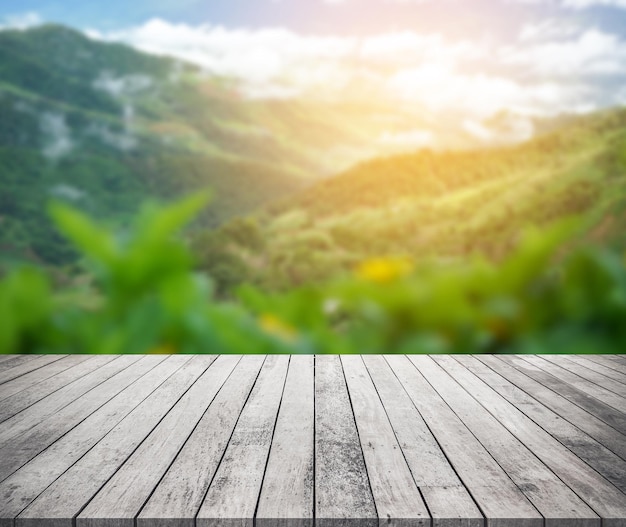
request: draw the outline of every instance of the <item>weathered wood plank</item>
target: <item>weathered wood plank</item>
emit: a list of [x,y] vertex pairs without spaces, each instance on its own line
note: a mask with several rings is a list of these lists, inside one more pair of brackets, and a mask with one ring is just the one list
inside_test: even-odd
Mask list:
[[133,526],[135,518],[210,404],[240,359],[240,356],[220,356],[202,375],[185,394],[118,471],[114,474],[76,518],[76,527],[112,526]]
[[391,526],[430,526],[430,516],[424,503],[407,464],[381,402],[361,356],[342,356],[341,360],[352,406],[371,488],[379,519]]
[[283,398],[277,420],[256,514],[256,525],[260,527],[272,527],[278,519],[283,527],[313,527],[314,495],[313,467],[314,459],[314,356],[291,356]]
[[221,462],[210,485],[204,500],[196,517],[196,526],[201,527],[220,525],[252,525],[270,449],[274,429],[282,397],[290,359],[285,356],[269,356],[264,364],[258,379],[236,425]]
[[[564,518],[591,518],[587,523],[579,520],[578,524],[599,525],[596,518],[596,513],[602,517],[602,524],[608,526],[621,523],[621,519],[626,518],[626,502],[624,494],[608,481],[520,411],[500,396],[491,388],[451,357],[433,357],[437,362],[485,408],[555,474],[571,489],[587,503],[593,510],[585,511],[577,507],[580,513]],[[549,497],[560,502],[557,507],[562,510],[564,496],[558,497],[556,493]],[[545,516],[549,518],[562,516]]]
[[620,354],[616,355],[604,355],[602,356],[617,363],[621,365],[626,367],[626,355],[624,354]]
[[618,456],[573,425],[540,403],[525,392],[515,386],[484,364],[473,357],[467,356],[456,356],[455,359],[515,407],[531,419],[538,425],[597,471],[623,492],[626,491],[626,462]]
[[368,355],[363,358],[394,431],[400,447],[416,483],[423,495],[433,520],[433,527],[482,527],[484,523],[483,516],[457,475],[418,411],[383,356],[372,356]]
[[585,432],[626,461],[626,443],[624,435],[620,433],[592,414],[555,392],[538,381],[530,377],[506,362],[495,356],[476,356],[475,358],[485,364],[504,378],[565,419]]
[[626,418],[623,413],[582,391],[568,383],[561,380],[540,368],[532,364],[525,360],[520,356],[512,356],[502,355],[497,358],[514,367],[529,377],[536,380],[552,391],[564,397],[606,423],[622,434],[626,432]]
[[461,385],[431,358],[426,356],[414,357],[411,360],[427,380],[465,424],[545,518],[551,521],[567,522],[579,526],[600,527],[600,519],[584,502],[535,456],[533,452],[508,430],[476,400],[468,395]]
[[13,355],[0,356],[3,359],[0,363],[0,372],[3,372],[9,369],[32,360],[38,357],[38,355]]
[[213,362],[215,357],[197,356],[185,361],[183,357],[176,360],[185,364],[179,368],[173,367],[176,363],[164,362],[171,369],[171,376],[123,419],[100,441],[47,488],[16,518],[16,527],[72,527],[72,520],[119,468],[164,417]]
[[546,359],[544,356],[522,356],[523,360],[549,373],[553,376],[569,384],[621,412],[626,408],[626,399],[622,396],[618,395],[591,382]]
[[0,481],[5,479],[23,465],[81,422],[95,411],[105,404],[125,388],[136,381],[166,358],[162,356],[156,357],[143,357],[127,368],[123,370],[80,398],[66,406],[54,415],[38,423],[27,431],[0,447]]
[[0,401],[5,399],[46,380],[49,379],[57,374],[81,363],[91,357],[87,355],[69,355],[57,361],[55,361],[43,367],[25,374],[4,384],[0,385]]
[[569,357],[557,357],[543,354],[542,358],[563,369],[578,376],[583,379],[592,383],[599,387],[614,393],[622,398],[623,402],[622,408],[626,410],[626,385],[593,370],[586,365],[570,359]]
[[626,385],[626,374],[619,371],[619,370],[607,366],[605,361],[593,361],[592,356],[570,355],[566,358],[587,368],[621,383]]
[[315,366],[315,515],[317,527],[378,527],[378,518],[371,490],[340,360],[338,356],[317,356]]
[[385,358],[423,418],[460,478],[479,506],[490,527],[544,527],[543,518],[532,504],[490,454],[421,374],[405,356],[390,355]]
[[[69,397],[68,392],[72,392],[78,397],[89,389],[91,379],[101,383],[101,375],[108,370],[117,372],[120,365],[115,365],[112,369],[103,367],[119,357],[113,356],[95,356],[51,377],[44,383],[38,383],[3,400],[0,406],[0,424],[12,417],[57,391],[81,380],[84,376],[101,369],[98,375],[94,374],[88,381],[83,381],[82,389],[80,384],[76,384],[70,388],[66,388],[65,396],[56,397],[67,403]],[[15,420],[5,426],[4,424],[0,425],[0,434],[7,426],[12,427],[16,426]]]
[[0,354],[0,364],[1,364],[6,361],[20,356],[22,355],[16,354]]
[[194,527],[196,516],[224,453],[244,405],[252,390],[264,361],[265,356],[244,356],[224,384],[161,481],[143,508],[137,519],[137,527]]
[[[164,360],[138,380],[125,388],[74,428],[23,466],[11,476],[0,484],[0,494],[3,498],[0,508],[0,518],[14,518],[55,480],[75,463],[164,382],[175,371],[191,358],[190,357],[176,356]],[[47,505],[52,509],[56,504],[52,503]]]
[[32,371],[36,370],[61,359],[66,355],[39,355],[30,360],[0,372],[0,385],[22,376]]
[[592,361],[596,363],[601,364],[611,369],[619,372],[622,374],[626,374],[626,365],[619,361],[614,360],[616,356],[612,355],[583,355],[587,360]]

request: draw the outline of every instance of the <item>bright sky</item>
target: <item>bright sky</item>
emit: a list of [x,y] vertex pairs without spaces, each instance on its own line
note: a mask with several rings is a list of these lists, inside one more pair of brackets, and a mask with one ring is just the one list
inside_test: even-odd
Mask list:
[[286,97],[299,95],[372,99],[381,97],[435,111],[460,112],[482,120],[503,109],[524,113],[550,114],[565,111],[588,111],[598,107],[626,104],[626,0],[132,0],[110,0],[90,3],[83,0],[7,0],[0,2],[0,25],[6,27],[26,27],[43,22],[58,22],[82,29],[95,38],[123,41],[145,51],[176,56],[197,63],[212,72],[241,79],[246,93],[255,97]]

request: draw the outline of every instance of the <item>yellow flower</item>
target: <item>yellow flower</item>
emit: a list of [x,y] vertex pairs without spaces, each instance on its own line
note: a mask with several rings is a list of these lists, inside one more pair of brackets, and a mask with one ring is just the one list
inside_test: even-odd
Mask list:
[[297,336],[297,331],[290,325],[275,315],[269,313],[265,313],[259,317],[258,323],[264,331],[269,334],[288,342],[292,342],[296,340]]
[[162,355],[167,355],[176,354],[177,352],[173,345],[169,344],[161,344],[153,348],[148,352],[149,354]]
[[377,283],[388,283],[399,278],[409,275],[413,270],[413,264],[408,258],[378,258],[365,261],[356,268],[356,275],[361,279]]

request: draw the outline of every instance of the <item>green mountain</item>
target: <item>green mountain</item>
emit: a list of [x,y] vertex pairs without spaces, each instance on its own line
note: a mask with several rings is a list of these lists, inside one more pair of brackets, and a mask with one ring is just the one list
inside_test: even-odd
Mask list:
[[501,261],[514,249],[522,233],[530,226],[542,228],[566,217],[577,217],[581,224],[579,241],[597,243],[622,251],[626,250],[626,238],[623,227],[626,217],[626,109],[617,109],[566,121],[562,126],[521,145],[461,152],[436,153],[429,151],[378,159],[363,163],[266,208],[264,213],[253,218],[231,222],[215,232],[196,235],[196,252],[202,255],[202,266],[222,282],[223,289],[244,281],[251,281],[269,289],[284,289],[299,285],[323,281],[350,271],[365,260],[389,256],[446,263],[467,260],[468,256],[480,254],[494,261]]
[[240,95],[236,82],[208,75],[196,67],[177,60],[144,54],[124,45],[93,40],[78,32],[61,26],[49,25],[25,31],[0,30],[0,250],[3,259],[20,258],[55,264],[71,261],[72,254],[56,233],[47,216],[46,203],[53,198],[68,201],[97,217],[123,224],[145,198],[170,199],[199,188],[210,187],[215,193],[214,205],[201,217],[204,225],[214,226],[233,216],[249,212],[271,200],[292,194],[314,180],[363,158],[393,150],[393,146],[371,141],[390,126],[407,127],[414,124],[414,117],[383,108],[298,99],[284,100],[255,100]]

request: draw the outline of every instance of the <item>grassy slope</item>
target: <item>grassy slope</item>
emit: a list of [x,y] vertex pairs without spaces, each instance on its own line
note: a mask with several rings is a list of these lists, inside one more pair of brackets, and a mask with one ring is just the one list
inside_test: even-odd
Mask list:
[[520,146],[462,153],[435,154],[428,152],[380,159],[360,165],[269,208],[256,222],[231,224],[219,233],[197,239],[197,251],[203,254],[203,265],[219,277],[224,270],[219,261],[239,262],[240,275],[226,274],[226,280],[245,279],[278,289],[327,278],[351,268],[360,260],[383,255],[406,255],[416,258],[458,259],[474,253],[485,254],[499,260],[514,247],[521,232],[529,225],[541,226],[572,214],[582,218],[587,239],[610,245],[620,250],[626,249],[626,238],[621,227],[626,213],[626,110],[614,110],[575,120],[556,130]]

